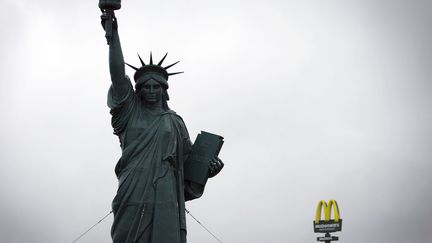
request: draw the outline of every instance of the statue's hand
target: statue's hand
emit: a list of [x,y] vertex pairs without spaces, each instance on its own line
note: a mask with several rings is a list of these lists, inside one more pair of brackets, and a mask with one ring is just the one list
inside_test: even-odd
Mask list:
[[114,11],[108,12],[106,11],[105,10],[101,16],[101,24],[104,30],[105,30],[106,22],[109,18],[112,18],[113,24],[112,23],[113,30],[117,30],[118,27],[117,20],[114,14]]
[[221,171],[224,166],[224,164],[221,160],[220,158],[216,157],[212,159],[209,164],[209,171],[208,169],[209,176],[210,178],[215,176]]

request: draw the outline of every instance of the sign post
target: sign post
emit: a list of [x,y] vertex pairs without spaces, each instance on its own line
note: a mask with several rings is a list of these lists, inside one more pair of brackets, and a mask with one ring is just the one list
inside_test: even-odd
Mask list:
[[[340,215],[338,206],[336,200],[331,200],[327,203],[322,199],[317,206],[315,219],[313,223],[315,233],[325,233],[325,235],[321,237],[317,237],[317,241],[328,243],[332,241],[337,241],[340,239],[336,236],[331,236],[330,233],[337,232],[342,230],[342,219],[340,219]],[[321,215],[323,209],[324,211],[324,220],[321,220]],[[334,209],[333,211],[334,217],[332,220],[331,217],[332,208]]]

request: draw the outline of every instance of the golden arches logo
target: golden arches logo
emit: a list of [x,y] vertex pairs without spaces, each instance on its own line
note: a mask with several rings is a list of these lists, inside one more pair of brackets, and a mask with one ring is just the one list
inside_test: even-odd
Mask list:
[[[328,204],[326,201],[322,200],[318,203],[317,207],[315,219],[313,223],[314,223],[314,231],[317,233],[327,233],[341,231],[342,227],[342,219],[340,218],[340,214],[338,205],[336,201],[334,200],[329,200]],[[322,213],[323,210],[324,212],[324,220],[321,219]],[[333,212],[334,217],[332,220],[332,210]]]
[[321,213],[323,208],[324,210],[324,218],[325,222],[329,222],[330,220],[332,209],[333,207],[334,209],[334,222],[339,222],[340,216],[339,209],[336,201],[334,200],[329,200],[329,201],[328,205],[324,200],[322,200],[318,203],[316,211],[315,223],[317,223],[318,224],[321,219]]

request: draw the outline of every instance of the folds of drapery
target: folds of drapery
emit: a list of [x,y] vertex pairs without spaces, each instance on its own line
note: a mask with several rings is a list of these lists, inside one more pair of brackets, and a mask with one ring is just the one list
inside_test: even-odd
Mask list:
[[122,150],[122,154],[115,169],[119,182],[118,192],[113,201],[114,220],[111,233],[114,243],[136,242],[141,243],[172,243],[181,242],[180,230],[186,230],[184,206],[185,199],[190,200],[200,197],[203,193],[204,187],[183,181],[183,163],[191,148],[191,144],[187,130],[182,119],[172,111],[167,111],[153,117],[148,115],[133,91],[132,84],[125,97],[114,97],[111,88],[108,97],[108,105],[111,109],[113,130],[115,134],[119,136]]

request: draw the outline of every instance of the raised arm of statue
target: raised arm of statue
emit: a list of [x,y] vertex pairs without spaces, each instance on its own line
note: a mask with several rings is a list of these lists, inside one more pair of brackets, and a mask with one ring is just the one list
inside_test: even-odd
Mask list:
[[[113,14],[113,21],[112,40],[109,46],[109,65],[110,73],[112,84],[112,88],[115,96],[119,97],[123,97],[127,92],[129,84],[128,85],[129,80],[125,78],[125,66],[118,31],[118,25],[117,20]],[[103,13],[101,17],[102,22],[102,26],[105,26],[105,21],[110,17],[107,13]]]

